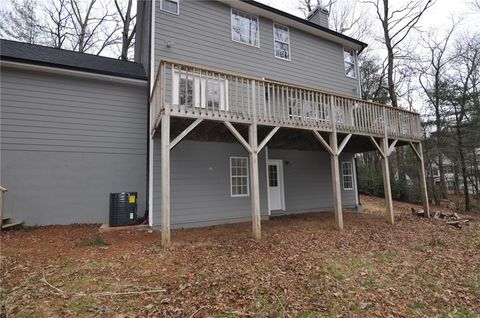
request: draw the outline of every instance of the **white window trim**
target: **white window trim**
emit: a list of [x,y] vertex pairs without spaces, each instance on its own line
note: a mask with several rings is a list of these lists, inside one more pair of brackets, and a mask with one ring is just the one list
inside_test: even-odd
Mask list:
[[[238,43],[252,47],[260,48],[260,27],[259,20],[258,16],[250,14],[250,13],[239,10],[238,9],[230,8],[230,20],[231,24],[230,26],[231,40],[234,42]],[[236,40],[234,39],[233,32],[233,12],[234,10],[240,13],[242,13],[249,16],[253,18],[253,17],[256,18],[257,22],[257,41],[258,45],[255,45]]]
[[[358,71],[359,71],[357,66],[358,64],[357,59],[357,55],[355,50],[348,49],[344,47],[343,50],[343,56],[344,68],[344,72],[345,76],[349,78],[356,79],[358,78]],[[351,76],[347,74],[347,70],[345,67],[345,55],[344,57],[345,52],[352,52],[354,61],[353,63],[355,74],[355,76]]]
[[[272,33],[273,31],[273,49],[275,58],[286,61],[291,61],[291,43],[290,36],[289,27],[275,22],[273,22]],[[275,38],[275,27],[276,25],[287,29],[288,35],[288,42],[285,42],[277,41],[282,43],[288,44],[288,53],[289,57],[288,59],[276,56],[275,43],[277,40]]]
[[[207,95],[208,82],[212,80],[210,78],[202,77],[202,75],[194,74],[189,74],[188,79],[193,81],[193,107],[202,108],[207,108],[208,104]],[[220,95],[219,106],[219,111],[229,111],[229,84],[227,78],[214,79],[219,82]],[[186,79],[188,74],[184,71],[175,70],[172,80],[173,91],[172,102],[173,105],[179,105],[179,99],[180,79]]]
[[[247,197],[250,195],[249,190],[250,184],[250,180],[249,173],[250,175],[249,168],[249,158],[247,157],[231,156],[229,159],[229,167],[230,173],[229,171],[230,177],[230,193],[231,197]],[[232,189],[233,184],[232,183],[232,159],[245,159],[247,163],[247,176],[246,174],[247,180],[247,193],[245,194],[233,194]]]
[[[342,184],[343,190],[353,190],[354,188],[354,178],[353,163],[350,161],[342,161],[341,165],[342,171]],[[351,177],[351,182],[352,186],[350,188],[346,188],[345,186],[345,182],[344,177],[347,176]],[[344,174],[344,170],[343,168],[344,164],[350,164],[350,168],[351,174]]]
[[168,1],[175,2],[177,3],[177,12],[175,13],[168,11],[164,9],[163,8],[163,4],[164,0],[160,0],[160,10],[163,12],[175,15],[179,15],[180,5],[179,0],[170,0]]

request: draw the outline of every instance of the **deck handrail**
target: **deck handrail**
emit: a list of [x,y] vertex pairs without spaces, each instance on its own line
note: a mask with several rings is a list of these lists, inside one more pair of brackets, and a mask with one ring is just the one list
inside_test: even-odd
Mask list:
[[[330,104],[340,114],[336,117],[340,118],[339,132],[363,133],[369,135],[383,135],[383,130],[387,130],[387,134],[394,138],[401,137],[408,140],[417,140],[421,139],[420,115],[415,112],[378,103],[364,100],[358,97],[348,96],[324,90],[218,69],[170,59],[165,59],[160,61],[153,85],[150,101],[154,104],[152,121],[156,120],[160,112],[165,111],[168,104],[175,114],[187,117],[218,118],[246,123],[256,119],[260,124],[304,128],[313,128],[321,130],[328,130],[331,125]],[[208,109],[207,105],[209,101],[205,102],[205,92],[200,92],[194,85],[200,86],[200,78],[202,82],[202,91],[210,82],[216,84],[217,93],[227,106],[222,108],[219,99],[209,104],[215,105],[218,109]],[[179,92],[180,81],[185,88],[185,92]],[[237,97],[233,95],[231,90],[237,89]],[[241,96],[241,104],[237,100]],[[256,104],[254,111],[251,106]],[[238,94],[239,88],[242,95]],[[173,83],[176,76],[176,83]]]

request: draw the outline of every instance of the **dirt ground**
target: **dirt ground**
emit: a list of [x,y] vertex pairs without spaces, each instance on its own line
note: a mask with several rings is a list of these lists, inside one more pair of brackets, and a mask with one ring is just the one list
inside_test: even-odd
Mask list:
[[99,234],[97,226],[85,225],[41,227],[8,232],[1,239],[1,317],[193,317],[480,317],[480,217],[474,217],[470,228],[458,229],[440,222],[413,216],[408,209],[413,205],[395,202],[395,226],[387,224],[381,198],[361,197],[366,211],[362,214],[345,211],[345,231],[334,231],[334,213],[318,213],[277,218],[262,223],[263,238],[259,243],[250,238],[252,224],[239,224],[187,230],[175,230],[172,234],[173,247],[168,250],[160,248],[160,233],[155,231],[126,231]]

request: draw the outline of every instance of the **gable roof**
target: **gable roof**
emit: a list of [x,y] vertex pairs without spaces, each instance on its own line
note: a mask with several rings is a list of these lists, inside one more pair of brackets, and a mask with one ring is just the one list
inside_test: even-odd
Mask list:
[[301,30],[343,45],[356,50],[360,53],[363,49],[367,47],[367,44],[363,42],[340,33],[310,21],[264,4],[253,0],[242,0],[238,1],[224,0],[217,0],[230,6],[247,11],[254,11],[260,15],[278,22],[283,23]]
[[143,80],[147,80],[146,72],[140,63],[125,61],[89,54],[48,47],[2,39],[0,39],[0,60],[32,64],[93,73],[119,77]]

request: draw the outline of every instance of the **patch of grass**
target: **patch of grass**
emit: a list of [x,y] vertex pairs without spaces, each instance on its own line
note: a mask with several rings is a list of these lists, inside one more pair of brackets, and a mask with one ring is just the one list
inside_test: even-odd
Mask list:
[[467,286],[470,291],[475,293],[479,291],[480,291],[480,287],[479,283],[475,282],[476,281],[472,281],[468,283]]
[[361,281],[362,286],[368,287],[372,287],[376,285],[377,284],[376,280],[372,277],[367,277],[367,278]]
[[83,297],[75,298],[71,301],[68,308],[76,314],[86,314],[93,305],[95,300],[94,297],[89,296],[91,297]]
[[469,309],[465,308],[459,308],[461,309],[456,309],[450,312],[449,317],[464,318],[478,318],[477,314]]
[[300,316],[300,318],[312,318],[321,317],[320,313],[311,311],[306,311],[308,312],[302,312]]
[[413,308],[416,310],[422,310],[426,307],[425,306],[422,302],[418,301],[415,301],[413,305]]
[[433,237],[428,243],[429,246],[434,247],[446,247],[447,245],[447,243],[442,240],[438,238]]
[[86,240],[82,240],[79,244],[79,246],[84,247],[90,247],[103,246],[107,246],[108,244],[105,239],[99,236],[94,237],[96,238]]
[[234,312],[229,311],[225,311],[223,312],[219,314],[218,313],[218,317],[225,318],[235,318],[236,316]]
[[395,259],[395,255],[393,252],[389,251],[384,251],[386,252],[374,252],[373,255],[376,258],[383,261],[391,261]]
[[343,275],[338,273],[335,273],[334,275],[333,273],[333,277],[338,280],[341,281],[343,281],[347,278]]

